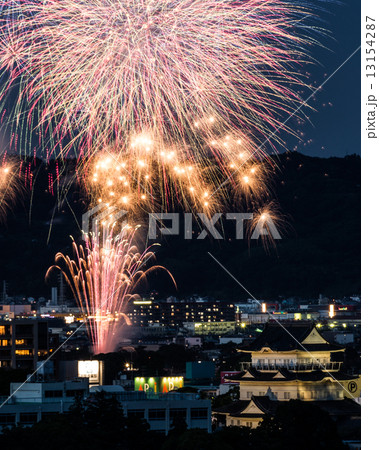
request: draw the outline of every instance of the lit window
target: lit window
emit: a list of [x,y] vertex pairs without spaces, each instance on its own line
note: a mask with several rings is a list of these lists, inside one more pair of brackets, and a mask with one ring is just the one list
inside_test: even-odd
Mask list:
[[32,350],[15,350],[15,354],[21,356],[30,356],[32,354],[31,351]]

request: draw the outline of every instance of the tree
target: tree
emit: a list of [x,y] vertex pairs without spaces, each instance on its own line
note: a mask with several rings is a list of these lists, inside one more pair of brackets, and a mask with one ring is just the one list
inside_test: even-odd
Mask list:
[[267,415],[259,425],[253,434],[254,442],[259,449],[282,450],[303,450],[305,447],[308,450],[342,450],[346,448],[338,434],[336,425],[327,413],[310,402],[305,402],[298,400],[291,400],[288,402],[280,402],[274,416]]

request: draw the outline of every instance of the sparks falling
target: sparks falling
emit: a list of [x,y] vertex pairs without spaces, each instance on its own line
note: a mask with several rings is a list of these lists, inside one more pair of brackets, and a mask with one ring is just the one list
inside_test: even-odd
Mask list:
[[199,211],[209,213],[222,209],[229,199],[240,204],[242,199],[252,202],[265,200],[268,195],[267,185],[269,181],[270,164],[258,158],[250,158],[247,162],[249,142],[242,134],[214,134],[211,140],[203,139],[203,144],[218,157],[206,160],[194,158],[195,153],[177,146],[171,146],[150,133],[146,132],[132,137],[127,143],[128,149],[122,153],[113,148],[107,148],[90,160],[83,171],[85,184],[94,204],[98,204],[125,209],[132,213],[140,211],[169,210],[175,208],[181,208],[188,211]]

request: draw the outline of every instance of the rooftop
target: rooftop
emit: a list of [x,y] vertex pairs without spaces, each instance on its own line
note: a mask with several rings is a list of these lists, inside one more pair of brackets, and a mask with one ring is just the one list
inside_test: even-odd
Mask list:
[[323,350],[326,351],[343,351],[343,347],[329,342],[320,335],[313,323],[297,323],[293,323],[284,325],[275,323],[268,323],[261,334],[251,343],[247,346],[240,349],[240,351],[249,352],[259,351],[263,348],[269,348],[274,351],[287,351],[296,350],[317,351]]

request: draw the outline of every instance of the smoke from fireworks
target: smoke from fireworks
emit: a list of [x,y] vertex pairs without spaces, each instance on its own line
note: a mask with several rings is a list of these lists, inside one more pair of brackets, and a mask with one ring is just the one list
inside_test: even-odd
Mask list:
[[129,323],[128,319],[125,313],[128,302],[134,298],[138,298],[137,290],[146,282],[150,273],[158,270],[162,270],[169,274],[174,284],[176,284],[169,272],[161,266],[151,265],[154,255],[150,247],[141,252],[135,244],[135,229],[131,230],[125,225],[117,235],[114,231],[115,224],[110,225],[104,224],[101,234],[98,229],[91,234],[86,236],[84,246],[73,243],[74,258],[58,253],[55,259],[55,265],[50,268],[46,275],[47,278],[51,271],[57,268],[61,270],[86,319],[86,324],[93,347],[94,353],[107,353],[115,350],[120,339],[120,332],[123,326]]

